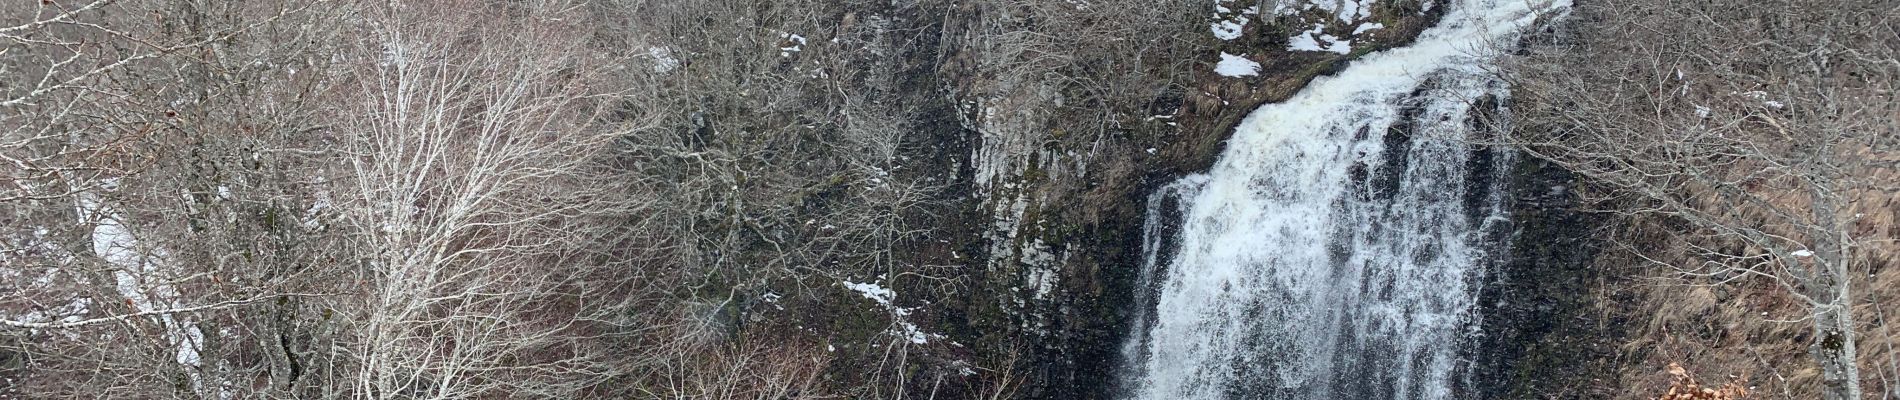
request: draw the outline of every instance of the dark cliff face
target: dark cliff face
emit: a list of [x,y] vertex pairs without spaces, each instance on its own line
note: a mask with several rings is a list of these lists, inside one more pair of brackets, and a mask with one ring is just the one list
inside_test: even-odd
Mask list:
[[1481,334],[1469,343],[1474,360],[1469,371],[1471,398],[1502,399],[1535,398],[1589,399],[1610,397],[1595,382],[1609,381],[1614,368],[1606,363],[1614,353],[1615,326],[1605,324],[1597,317],[1597,297],[1607,277],[1593,264],[1602,244],[1596,232],[1605,220],[1579,210],[1575,176],[1543,160],[1525,157],[1516,160],[1509,182],[1508,212],[1514,227],[1504,259],[1490,271],[1480,290],[1478,314]]
[[[1465,343],[1472,358],[1462,390],[1469,398],[1496,399],[1548,398],[1553,399],[1596,399],[1613,397],[1604,383],[1615,381],[1616,345],[1624,330],[1607,320],[1604,297],[1613,295],[1605,287],[1626,282],[1601,268],[1598,257],[1607,243],[1603,231],[1617,228],[1617,220],[1587,211],[1579,186],[1585,183],[1576,175],[1556,164],[1521,153],[1513,153],[1504,184],[1506,194],[1503,205],[1511,227],[1498,239],[1505,244],[1480,285],[1477,314],[1478,335]],[[1509,100],[1485,99],[1478,105],[1480,113],[1470,123],[1494,138],[1510,127]],[[1542,30],[1531,38],[1550,33]]]

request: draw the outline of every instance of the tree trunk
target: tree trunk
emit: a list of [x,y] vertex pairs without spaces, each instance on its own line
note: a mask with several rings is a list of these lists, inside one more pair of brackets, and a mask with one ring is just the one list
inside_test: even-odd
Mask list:
[[[1812,242],[1816,276],[1808,283],[1815,302],[1822,303],[1814,306],[1815,341],[1811,345],[1810,352],[1822,369],[1823,379],[1822,397],[1827,400],[1862,400],[1855,338],[1856,334],[1852,311],[1850,256],[1844,240],[1836,229],[1814,229]],[[1814,221],[1825,227],[1839,227],[1836,217],[1837,199],[1831,195],[1832,190],[1810,190],[1811,211]]]
[[[1849,308],[1843,299],[1837,299],[1833,304],[1817,307],[1814,315],[1816,340],[1811,344],[1811,353],[1822,368],[1824,386],[1822,390],[1823,398],[1827,400],[1861,400],[1861,392],[1856,354],[1854,325]],[[1846,297],[1848,291],[1846,285],[1837,285],[1836,296]]]

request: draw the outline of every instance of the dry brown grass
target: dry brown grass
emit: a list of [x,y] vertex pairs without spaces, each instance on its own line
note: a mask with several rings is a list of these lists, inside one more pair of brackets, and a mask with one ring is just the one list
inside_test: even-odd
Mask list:
[[[1856,364],[1860,394],[1891,393],[1900,381],[1894,333],[1885,320],[1896,294],[1894,265],[1900,164],[1892,149],[1900,148],[1900,101],[1892,84],[1900,74],[1890,28],[1900,17],[1900,9],[1879,3],[1730,0],[1691,2],[1636,0],[1612,2],[1579,2],[1565,31],[1552,31],[1549,43],[1538,42],[1512,67],[1520,84],[1514,94],[1519,138],[1530,152],[1562,164],[1597,187],[1588,193],[1614,220],[1597,267],[1618,278],[1601,295],[1605,321],[1619,331],[1614,388],[1626,399],[1650,398],[1675,383],[1669,376],[1654,373],[1675,361],[1694,366],[1708,376],[1752,376],[1750,394],[1756,398],[1819,399],[1825,387],[1833,396],[1854,396],[1846,377],[1857,374],[1839,364]],[[1852,345],[1815,346],[1817,331],[1852,332]],[[1816,360],[1829,361],[1826,375]],[[1830,50],[1811,50],[1821,42]]]
[[[1622,272],[1628,281],[1600,297],[1605,312],[1629,323],[1627,337],[1618,350],[1620,380],[1627,391],[1622,399],[1641,399],[1677,383],[1673,376],[1653,373],[1681,360],[1692,363],[1706,373],[1722,376],[1755,376],[1753,399],[1813,399],[1821,384],[1821,371],[1808,353],[1813,333],[1808,310],[1781,286],[1762,280],[1746,280],[1723,285],[1713,284],[1713,279],[1684,277],[1671,268],[1661,267],[1641,254],[1676,266],[1700,263],[1690,245],[1694,234],[1660,220],[1625,217],[1626,230],[1612,233],[1611,241],[1644,244],[1609,252],[1598,260],[1599,267]],[[1900,269],[1891,268],[1896,258],[1895,238],[1900,230],[1900,195],[1861,191],[1848,206],[1849,213],[1862,215],[1852,235],[1862,238],[1854,263],[1855,318],[1859,326],[1859,360],[1867,393],[1889,393],[1900,384],[1900,352],[1895,351],[1900,338],[1887,322],[1889,311],[1900,305]],[[1801,202],[1797,197],[1778,197],[1784,201]],[[1881,180],[1896,181],[1894,176],[1879,176]],[[1872,171],[1868,174],[1892,174],[1888,171]]]

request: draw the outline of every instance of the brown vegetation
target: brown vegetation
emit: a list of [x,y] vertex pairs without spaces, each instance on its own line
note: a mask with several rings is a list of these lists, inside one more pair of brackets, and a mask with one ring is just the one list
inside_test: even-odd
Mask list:
[[1745,400],[1748,396],[1745,378],[1718,386],[1707,387],[1701,384],[1685,369],[1676,363],[1671,363],[1667,371],[1674,381],[1669,387],[1666,393],[1657,400]]
[[1524,121],[1513,138],[1531,154],[1555,161],[1585,177],[1601,211],[1624,222],[1627,229],[1608,233],[1621,251],[1601,259],[1606,267],[1633,277],[1609,293],[1611,318],[1637,321],[1626,356],[1625,379],[1635,383],[1665,360],[1687,359],[1722,373],[1761,371],[1765,397],[1853,399],[1895,388],[1894,338],[1883,313],[1894,304],[1892,284],[1894,249],[1895,149],[1900,147],[1900,99],[1894,92],[1900,74],[1900,51],[1892,46],[1900,8],[1874,3],[1813,4],[1797,2],[1720,1],[1695,3],[1635,1],[1579,4],[1567,28],[1550,33],[1512,66]]
[[[1003,299],[968,295],[988,277],[964,260],[975,257],[967,190],[967,102],[1056,93],[1060,101],[1007,104],[1046,113],[1033,129],[1081,120],[1062,141],[1101,144],[1124,159],[1142,146],[1119,139],[1164,97],[1178,97],[1203,21],[1184,10],[1137,1],[925,2],[654,0],[481,2],[102,0],[89,2],[48,1],[0,10],[0,184],[0,377],[18,381],[7,389],[37,397],[136,397],[323,398],[492,397],[859,398],[1035,396],[1045,377],[1022,367],[1040,361],[1015,333],[982,330]],[[1136,187],[1138,170],[1120,161],[1094,202],[1111,203]],[[844,282],[877,282],[902,294],[881,305],[840,286]],[[1095,187],[1080,176],[1063,179],[1062,197],[1079,197]],[[895,335],[913,324],[939,336],[925,344]]]
[[[88,3],[46,2],[1,13],[0,165],[0,268],[7,276],[0,298],[0,370],[15,393],[43,397],[298,397],[323,398],[657,396],[772,398],[820,396],[834,389],[814,382],[829,363],[820,331],[742,337],[740,305],[774,289],[789,303],[822,299],[840,277],[913,272],[893,258],[895,246],[920,234],[909,218],[938,186],[898,170],[906,109],[837,90],[893,86],[891,70],[821,65],[858,61],[812,44],[802,54],[780,55],[781,36],[757,24],[816,34],[825,9],[814,4],[781,4],[809,15],[716,2],[235,2],[180,0]],[[877,47],[903,44],[876,24],[834,34],[874,60]],[[653,10],[726,19],[714,24],[668,25]],[[814,67],[827,67],[832,80],[807,79]]]

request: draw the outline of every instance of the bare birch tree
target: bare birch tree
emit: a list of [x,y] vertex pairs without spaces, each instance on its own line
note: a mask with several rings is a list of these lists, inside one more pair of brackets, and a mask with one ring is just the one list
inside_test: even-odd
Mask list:
[[[588,48],[590,21],[581,3],[538,1],[512,4],[475,5],[452,2],[395,3],[370,7],[341,76],[356,87],[338,92],[336,137],[346,161],[333,171],[340,224],[355,234],[355,258],[344,274],[365,292],[338,306],[350,322],[343,355],[355,365],[350,390],[362,398],[463,398],[505,394],[567,398],[613,376],[615,360],[589,339],[599,312],[613,313],[629,267],[599,248],[620,230],[649,228],[637,224],[645,198],[628,191],[636,183],[601,167],[617,139],[638,129],[643,120],[603,123],[618,96],[605,79],[613,61]],[[500,25],[512,27],[505,35],[488,28]]]
[[1806,306],[1813,329],[1810,353],[1822,371],[1823,399],[1862,399],[1855,307],[1865,301],[1855,276],[1865,276],[1881,242],[1893,240],[1863,223],[1896,188],[1894,151],[1900,148],[1900,87],[1900,57],[1893,40],[1900,10],[1891,4],[1719,1],[1690,3],[1658,1],[1580,3],[1569,25],[1514,64],[1522,122],[1513,137],[1526,151],[1554,161],[1604,187],[1623,213],[1668,218],[1687,223],[1688,254],[1650,256],[1684,277],[1715,284],[1754,279],[1773,281]]

